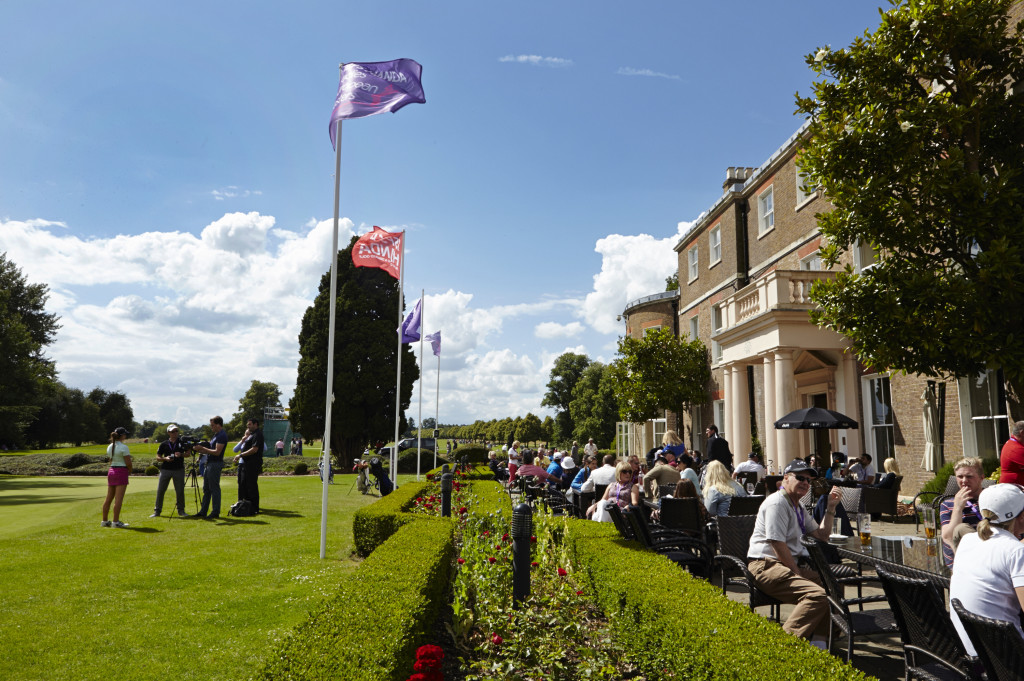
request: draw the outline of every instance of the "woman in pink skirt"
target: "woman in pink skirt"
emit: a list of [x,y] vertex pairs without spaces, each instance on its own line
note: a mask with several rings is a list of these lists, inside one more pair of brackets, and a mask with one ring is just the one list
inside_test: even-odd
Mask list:
[[[120,521],[119,517],[123,499],[132,469],[132,459],[125,441],[127,437],[127,430],[123,427],[119,427],[110,435],[111,443],[107,450],[107,454],[111,457],[111,463],[107,473],[108,485],[106,497],[102,507],[102,527],[109,527],[126,528],[128,524]],[[108,520],[108,513],[113,500],[113,522]]]

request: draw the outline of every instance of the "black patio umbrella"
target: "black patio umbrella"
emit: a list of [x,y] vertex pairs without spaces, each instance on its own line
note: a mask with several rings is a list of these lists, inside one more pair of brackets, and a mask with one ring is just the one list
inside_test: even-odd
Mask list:
[[794,411],[777,420],[774,424],[776,429],[858,429],[858,423],[853,419],[840,413],[827,409],[815,407],[809,407]]

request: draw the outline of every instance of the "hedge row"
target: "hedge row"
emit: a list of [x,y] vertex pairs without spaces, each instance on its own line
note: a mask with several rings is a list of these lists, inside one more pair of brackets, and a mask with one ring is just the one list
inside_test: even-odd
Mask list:
[[[448,520],[420,516],[411,519],[367,558],[353,574],[343,579],[336,593],[316,612],[285,639],[255,677],[269,681],[310,681],[326,679],[344,679],[348,681],[402,681],[411,675],[417,647],[425,642],[447,597],[454,554],[455,523]],[[386,497],[371,506],[377,506],[391,498]]]
[[[580,520],[569,520],[566,537],[578,571],[583,574],[598,605],[610,620],[618,643],[629,652],[630,659],[651,678],[675,677],[694,680],[767,681],[800,679],[809,681],[860,680],[871,678],[847,664],[793,636],[740,603],[723,597],[720,590],[705,581],[690,577],[667,558],[643,549],[638,544],[618,539],[613,526]],[[669,585],[661,588],[637,588],[638,584]],[[673,645],[665,645],[667,631]]]
[[404,525],[415,517],[405,513],[413,504],[415,498],[422,495],[431,483],[425,481],[404,484],[390,494],[356,511],[353,520],[353,530],[356,549],[360,556],[367,556],[387,540]]

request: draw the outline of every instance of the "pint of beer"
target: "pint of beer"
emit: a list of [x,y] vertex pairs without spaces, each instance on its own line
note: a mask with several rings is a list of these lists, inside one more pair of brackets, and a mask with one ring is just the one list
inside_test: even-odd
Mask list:
[[868,546],[871,542],[871,523],[870,514],[858,514],[858,532],[860,540],[862,546]]

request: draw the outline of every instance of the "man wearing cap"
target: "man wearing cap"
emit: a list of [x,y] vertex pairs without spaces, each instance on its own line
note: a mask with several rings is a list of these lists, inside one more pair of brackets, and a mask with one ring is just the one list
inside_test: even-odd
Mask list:
[[167,428],[168,440],[159,445],[157,453],[157,459],[160,463],[160,469],[155,507],[151,518],[160,516],[164,497],[169,482],[173,481],[175,491],[177,512],[179,517],[185,517],[184,476],[184,452],[179,441],[179,429],[177,425],[172,423]]
[[817,477],[817,471],[797,458],[785,468],[781,489],[767,498],[759,509],[748,551],[749,568],[758,589],[782,602],[796,605],[783,627],[786,632],[809,640],[818,647],[824,650],[829,632],[830,607],[816,571],[809,564],[809,555],[800,540],[803,535],[811,535],[826,542],[829,536],[836,507],[841,499],[840,491],[833,487],[828,497],[827,510],[820,527],[811,515],[803,509],[799,499],[809,491],[811,480]]
[[561,464],[561,462],[564,456],[562,452],[555,451],[552,459],[547,466],[546,472],[552,477],[557,479],[557,482],[560,486],[563,470]]
[[[958,599],[966,610],[975,614],[1011,623],[1024,638],[1020,617],[1024,601],[1024,545],[1016,537],[1024,531],[1024,492],[1014,484],[1001,483],[980,491],[978,503],[983,518],[975,533],[964,536],[955,557],[949,592],[950,599]],[[977,652],[963,628],[957,613],[951,609],[950,616],[968,654],[974,656]]]
[[733,477],[735,478],[737,474],[752,472],[756,473],[756,477],[757,481],[761,481],[766,473],[765,468],[759,463],[759,457],[756,453],[752,452],[748,454],[747,461],[740,463],[736,468]]

